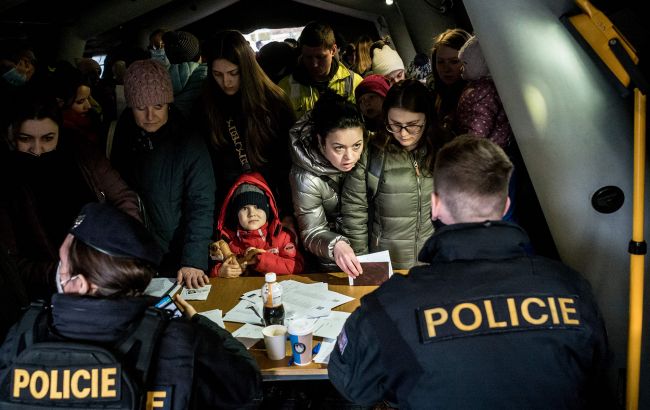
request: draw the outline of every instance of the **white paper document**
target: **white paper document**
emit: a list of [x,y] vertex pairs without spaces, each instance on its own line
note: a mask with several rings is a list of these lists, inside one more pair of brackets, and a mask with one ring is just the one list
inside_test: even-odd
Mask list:
[[209,293],[211,289],[211,284],[204,286],[200,288],[194,289],[183,288],[181,292],[181,297],[187,301],[192,300],[202,301],[207,300]]
[[313,359],[315,363],[319,363],[328,364],[331,352],[332,352],[336,344],[336,339],[331,339],[327,338],[322,340],[319,352],[317,354]]
[[[256,309],[256,305],[246,300],[240,300],[240,302],[234,307],[224,315],[223,320],[226,321],[241,323],[247,323],[255,325],[259,325],[263,324],[263,320],[260,312]],[[261,312],[261,299],[260,302],[260,310]]]
[[341,331],[347,319],[351,313],[347,312],[331,311],[327,317],[318,318],[314,326],[314,335],[317,336],[330,339],[336,339]]
[[222,310],[218,309],[214,309],[212,310],[201,312],[199,312],[199,314],[204,316],[218,325],[222,328],[225,329],[225,325],[222,316]]
[[234,337],[238,340],[248,349],[260,340],[264,338],[262,332],[263,327],[249,324],[244,324],[243,326],[233,332],[232,335]]
[[[385,251],[377,252],[369,254],[363,255],[358,255],[357,258],[359,262],[388,262],[388,273],[389,279],[393,274],[393,270],[390,258],[389,251]],[[348,277],[350,287],[354,285],[354,280],[352,277]]]

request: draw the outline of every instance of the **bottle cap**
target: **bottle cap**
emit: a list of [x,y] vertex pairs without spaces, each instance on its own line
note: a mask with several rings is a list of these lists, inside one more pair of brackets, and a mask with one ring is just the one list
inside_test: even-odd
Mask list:
[[277,278],[276,277],[276,273],[272,272],[270,272],[265,274],[265,282],[275,282]]

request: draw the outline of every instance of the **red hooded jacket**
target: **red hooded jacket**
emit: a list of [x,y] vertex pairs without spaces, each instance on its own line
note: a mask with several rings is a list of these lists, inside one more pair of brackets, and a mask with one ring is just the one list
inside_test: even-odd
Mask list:
[[[295,244],[295,239],[292,233],[282,228],[276,203],[271,191],[261,174],[256,172],[242,174],[233,185],[226,196],[217,221],[217,238],[226,240],[232,252],[238,256],[242,256],[248,248],[253,247],[266,250],[266,252],[257,255],[257,264],[250,266],[255,270],[262,273],[271,272],[281,275],[300,273],[303,267],[303,259]],[[226,225],[228,212],[235,191],[241,184],[251,184],[262,190],[267,196],[271,215],[267,215],[267,223],[259,229],[254,231],[242,230],[239,225],[235,227]],[[211,269],[210,276],[216,277],[222,263],[218,263]]]

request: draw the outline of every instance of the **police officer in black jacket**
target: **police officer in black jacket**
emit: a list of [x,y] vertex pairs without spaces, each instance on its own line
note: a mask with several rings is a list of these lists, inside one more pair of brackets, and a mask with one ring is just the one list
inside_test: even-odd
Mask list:
[[509,204],[507,194],[512,165],[503,151],[487,139],[460,136],[444,147],[438,154],[434,169],[435,191],[432,198],[432,218],[447,224],[431,237],[419,258],[431,265],[412,268],[407,276],[395,275],[376,291],[364,297],[359,308],[347,320],[329,362],[329,379],[345,397],[356,403],[370,405],[383,400],[402,409],[570,409],[612,408],[607,393],[606,373],[609,353],[604,323],[588,282],[578,273],[556,261],[527,254],[524,245],[530,240],[518,225],[500,221]]
[[[162,252],[155,240],[138,221],[106,204],[92,203],[84,207],[60,250],[60,264],[57,281],[60,293],[53,296],[51,314],[42,316],[43,321],[51,320],[50,331],[57,340],[111,346],[122,340],[157,299],[142,295],[162,258]],[[180,301],[192,318],[171,319],[165,326],[154,350],[146,388],[147,408],[180,409],[242,409],[261,396],[261,378],[257,364],[244,347],[226,331],[195,312],[186,302]],[[127,388],[110,379],[110,385],[97,387],[92,369],[78,373],[77,369],[58,370],[36,373],[31,369],[22,370],[20,383],[14,382],[11,394],[45,407],[69,396],[78,395],[86,400],[93,399],[87,393],[92,385],[100,399],[103,391],[115,396],[115,390]],[[0,349],[0,379],[13,376],[7,374],[15,355],[12,350],[16,327]],[[40,376],[38,384],[29,380]]]

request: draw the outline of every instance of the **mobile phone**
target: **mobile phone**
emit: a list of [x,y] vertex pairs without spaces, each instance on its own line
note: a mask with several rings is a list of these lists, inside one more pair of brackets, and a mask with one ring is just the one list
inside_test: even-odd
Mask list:
[[162,309],[169,310],[172,314],[173,318],[181,317],[182,313],[181,311],[173,300],[170,295],[166,295],[154,305],[154,306]]

